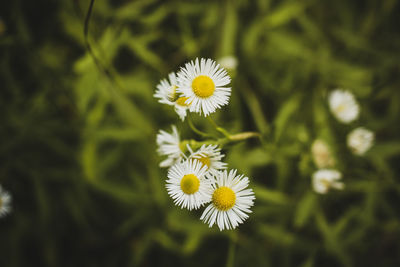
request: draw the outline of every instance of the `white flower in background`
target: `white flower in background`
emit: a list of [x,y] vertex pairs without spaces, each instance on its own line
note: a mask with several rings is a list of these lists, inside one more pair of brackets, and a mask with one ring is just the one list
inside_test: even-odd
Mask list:
[[197,159],[200,163],[201,161],[202,165],[207,167],[207,171],[211,173],[216,173],[220,170],[223,170],[227,168],[227,163],[221,162],[221,160],[224,156],[224,154],[221,154],[221,149],[216,145],[203,145],[195,152],[194,152],[188,147],[189,150],[191,154],[188,159]]
[[250,207],[252,207],[255,199],[254,193],[251,189],[247,189],[250,180],[242,175],[236,175],[236,170],[232,170],[228,173],[226,170],[218,173],[215,177],[215,183],[213,184],[212,201],[203,212],[200,219],[211,227],[215,224],[217,224],[220,230],[236,228],[239,224],[244,222],[248,217],[248,213],[251,213]]
[[179,134],[175,125],[172,125],[172,134],[168,133],[162,130],[159,131],[159,134],[157,134],[156,140],[158,147],[157,152],[162,156],[167,156],[167,159],[166,159],[160,163],[160,167],[169,167],[178,162],[182,160],[183,153],[180,148],[180,139]]
[[8,214],[11,210],[11,196],[7,191],[3,190],[1,186],[0,187],[0,218],[3,217]]
[[237,68],[238,62],[237,58],[234,56],[226,56],[217,60],[217,63],[219,63],[221,67],[222,67],[229,70],[235,70]]
[[315,164],[318,168],[322,168],[333,167],[335,164],[335,160],[331,152],[329,147],[325,141],[318,139],[313,142],[313,143],[311,147],[312,157],[313,155],[313,160]]
[[359,106],[354,96],[351,92],[340,89],[337,89],[330,93],[329,98],[329,106],[331,111],[336,118],[341,122],[347,124],[357,119],[359,115]]
[[371,131],[367,129],[362,127],[358,127],[349,133],[347,137],[347,145],[355,155],[363,155],[370,149],[374,142],[374,133]]
[[344,184],[338,180],[342,179],[342,175],[339,171],[331,169],[322,169],[315,172],[314,173],[312,179],[312,183],[314,191],[320,194],[325,194],[332,188],[339,189],[339,190],[344,188]]
[[196,112],[207,116],[211,113],[215,112],[216,109],[228,104],[231,91],[231,87],[224,87],[230,83],[230,78],[225,70],[215,63],[217,62],[210,59],[201,59],[200,61],[197,59],[188,63],[181,70],[178,74],[178,86],[177,91],[182,94],[182,96],[188,99],[184,102],[189,105],[190,112]]
[[173,71],[168,75],[169,79],[169,80],[165,79],[161,80],[157,87],[156,91],[154,95],[155,98],[159,99],[158,101],[161,103],[170,105],[174,105],[174,101],[176,97],[177,80],[176,75]]
[[211,200],[212,188],[212,180],[210,180],[205,177],[206,171],[206,167],[196,160],[188,160],[176,164],[171,167],[168,172],[168,178],[166,186],[168,193],[174,201],[175,205],[191,210],[193,209],[197,209]]

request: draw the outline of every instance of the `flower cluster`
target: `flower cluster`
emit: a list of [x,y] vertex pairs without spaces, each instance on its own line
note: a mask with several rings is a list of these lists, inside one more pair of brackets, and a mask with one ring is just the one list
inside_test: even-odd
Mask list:
[[[174,141],[179,140],[179,135],[175,137],[176,131],[176,127],[172,126],[173,132],[166,138],[166,133],[161,130],[157,137],[157,141],[164,138],[172,142],[159,142],[159,151],[163,151],[169,157],[163,163],[167,161],[173,163],[168,171],[166,186],[168,193],[171,197],[176,205],[190,210],[199,208],[206,204],[209,204],[202,214],[200,219],[211,226],[217,224],[220,230],[237,228],[238,224],[244,222],[248,217],[247,213],[251,212],[250,208],[253,204],[255,197],[253,191],[247,188],[250,180],[242,175],[238,175],[236,170],[226,171],[227,164],[220,160],[224,157],[217,145],[203,145],[194,152],[188,144],[186,149],[189,154],[188,156],[181,150],[180,145]],[[179,159],[175,157],[179,155]]]
[[[255,199],[254,192],[248,188],[249,179],[243,175],[237,174],[237,170],[227,170],[227,163],[221,162],[224,156],[221,152],[221,148],[212,140],[201,142],[190,140],[181,140],[176,126],[174,124],[170,133],[160,130],[156,138],[159,155],[167,157],[160,163],[160,167],[169,167],[166,183],[167,192],[177,206],[191,210],[207,206],[199,219],[211,227],[216,224],[220,230],[228,229],[234,229],[248,218]],[[228,103],[231,91],[227,86],[230,82],[230,78],[225,70],[214,61],[210,59],[197,59],[184,65],[177,74],[171,73],[168,80],[162,80],[158,86],[154,95],[160,102],[174,107],[181,120],[185,119],[187,111],[194,112],[207,116]]]
[[[344,184],[340,180],[342,176],[341,172],[333,168],[335,164],[335,160],[327,143],[322,140],[315,140],[311,149],[315,165],[319,168],[312,176],[312,183],[314,191],[321,194],[326,194],[331,188],[338,189],[344,189]],[[330,110],[335,118],[341,123],[348,124],[356,120],[360,113],[360,107],[353,94],[349,91],[341,89],[335,89],[329,95],[328,102]],[[354,155],[363,156],[372,146],[374,141],[374,133],[371,131],[363,127],[358,127],[351,131],[347,136],[347,145]]]

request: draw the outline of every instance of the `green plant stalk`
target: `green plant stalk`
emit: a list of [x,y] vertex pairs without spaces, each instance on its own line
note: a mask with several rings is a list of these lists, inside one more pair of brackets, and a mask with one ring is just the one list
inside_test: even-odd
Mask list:
[[225,137],[229,138],[230,136],[229,132],[225,129],[222,127],[218,126],[210,116],[208,116],[207,119],[213,126],[218,132],[222,133]]
[[227,267],[231,267],[234,266],[235,253],[235,249],[237,240],[237,232],[235,231],[230,233],[230,238],[228,251],[227,256],[227,261],[226,265]]
[[194,124],[190,115],[189,113],[188,117],[187,122],[188,120],[189,127],[197,134],[203,137],[212,137],[212,135],[206,133],[198,129]]
[[211,145],[216,144],[222,147],[227,144],[230,143],[238,142],[246,140],[252,138],[261,138],[260,134],[256,132],[244,132],[236,134],[232,135],[227,136],[229,137],[222,138],[215,140],[211,140],[199,141],[191,139],[181,141],[180,146],[181,150],[184,151],[186,150],[186,146],[188,145],[193,149],[195,150],[199,148],[203,145]]
[[270,131],[270,127],[262,109],[258,99],[257,99],[256,95],[250,87],[247,81],[243,79],[244,86],[243,90],[240,91],[251,113],[255,123],[260,132],[264,135],[269,133]]

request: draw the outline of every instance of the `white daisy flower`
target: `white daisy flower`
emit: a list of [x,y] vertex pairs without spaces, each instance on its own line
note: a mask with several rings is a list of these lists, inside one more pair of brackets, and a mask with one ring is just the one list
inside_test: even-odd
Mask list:
[[315,192],[321,194],[325,194],[332,188],[338,189],[340,190],[344,188],[344,184],[338,180],[342,179],[342,175],[339,171],[331,169],[322,169],[315,172],[314,173],[312,179],[312,185]]
[[3,190],[1,186],[0,187],[0,218],[3,217],[8,214],[11,210],[11,200],[12,200],[11,196],[7,191]]
[[347,124],[357,119],[359,115],[359,106],[354,96],[351,92],[341,89],[337,89],[330,93],[329,98],[329,106],[331,111],[336,118],[341,122]]
[[236,228],[239,224],[244,222],[248,217],[248,213],[251,213],[250,207],[252,207],[255,199],[254,193],[251,189],[247,189],[250,180],[242,175],[236,175],[236,170],[232,170],[228,173],[226,170],[218,173],[215,177],[216,181],[213,185],[212,201],[202,214],[200,219],[211,227],[215,224],[217,224],[220,230]]
[[197,209],[211,200],[212,188],[212,180],[207,179],[205,176],[207,168],[196,160],[188,160],[186,161],[177,163],[170,168],[168,172],[168,178],[166,187],[169,195],[171,196],[177,206],[191,210],[193,209]]
[[207,116],[211,113],[215,112],[216,109],[228,104],[231,91],[231,87],[224,87],[230,83],[230,78],[225,70],[219,66],[216,62],[210,59],[201,59],[200,61],[197,59],[188,63],[181,70],[178,74],[178,86],[177,91],[183,94],[183,96],[189,98],[184,102],[189,105],[190,112],[196,112]]
[[188,98],[180,95],[177,91],[178,86],[177,85],[177,78],[175,73],[171,72],[169,75],[169,81],[165,79],[161,80],[157,87],[154,97],[159,99],[159,102],[165,104],[169,105],[174,106],[176,112],[182,121],[185,119],[189,105],[185,103]]
[[155,94],[153,96],[158,99],[160,99],[157,101],[164,104],[173,105],[174,105],[174,101],[176,97],[177,80],[176,75],[173,71],[168,75],[169,79],[169,80],[165,79],[161,80],[159,84],[157,85]]
[[221,160],[224,156],[224,154],[221,154],[221,149],[216,145],[203,145],[195,152],[193,152],[189,146],[188,149],[191,154],[189,158],[192,159],[196,159],[202,163],[202,165],[207,167],[207,171],[212,173],[216,173],[220,170],[223,170],[227,168],[227,163],[222,162]]
[[220,65],[222,67],[229,70],[235,70],[238,64],[238,61],[236,57],[234,56],[224,56],[226,57],[219,58],[217,61]]
[[313,155],[313,160],[315,164],[318,168],[322,168],[333,167],[335,164],[335,160],[333,156],[327,143],[322,140],[318,139],[313,142],[313,143],[311,147],[312,157]]
[[351,149],[354,154],[359,155],[363,155],[370,149],[374,142],[374,133],[371,131],[363,127],[358,127],[349,133],[347,137],[347,146]]
[[160,163],[160,167],[169,167],[182,160],[183,153],[180,147],[180,139],[179,134],[175,125],[172,125],[172,134],[168,133],[162,130],[159,131],[159,134],[157,134],[156,140],[158,147],[157,152],[162,156],[169,156],[165,160]]

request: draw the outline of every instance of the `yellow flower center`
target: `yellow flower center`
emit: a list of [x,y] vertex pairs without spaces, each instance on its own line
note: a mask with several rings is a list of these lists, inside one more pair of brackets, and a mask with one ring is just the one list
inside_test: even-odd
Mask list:
[[340,104],[338,107],[337,105],[336,112],[340,113],[345,111],[347,106],[344,104]]
[[321,184],[328,188],[331,187],[331,181],[327,179],[321,179],[320,182]]
[[182,190],[185,194],[193,194],[197,192],[199,188],[200,184],[200,179],[199,181],[198,177],[193,174],[187,174],[186,176],[185,174],[181,181],[180,185]]
[[185,103],[188,98],[189,97],[179,97],[176,101],[177,104],[181,106],[187,106],[189,105]]
[[193,80],[192,84],[192,88],[195,95],[201,98],[205,98],[209,97],[214,94],[215,89],[215,85],[213,81],[210,77],[204,75],[200,75]]
[[217,209],[222,211],[226,211],[230,209],[234,206],[236,200],[236,196],[232,189],[229,188],[225,186],[223,186],[215,190],[212,196],[212,201],[214,205]]
[[207,166],[207,170],[210,166],[210,158],[207,156],[202,156],[199,158],[195,158],[203,164],[203,166]]

